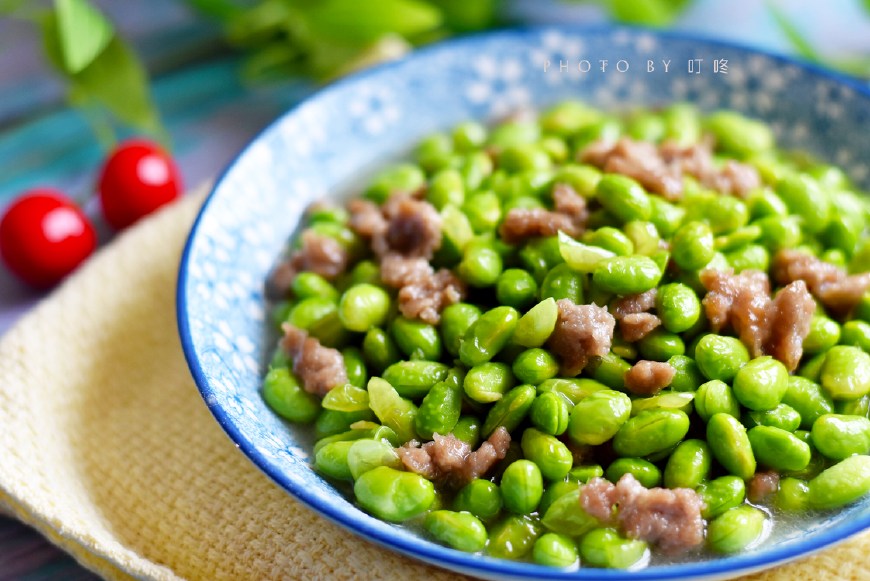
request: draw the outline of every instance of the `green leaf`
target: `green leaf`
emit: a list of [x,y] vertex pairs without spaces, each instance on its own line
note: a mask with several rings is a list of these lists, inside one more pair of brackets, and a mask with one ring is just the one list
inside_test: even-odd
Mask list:
[[815,62],[822,62],[822,57],[812,44],[785,14],[775,5],[768,3],[767,7],[771,13],[777,25],[786,37],[786,38],[798,55],[808,60]]
[[501,0],[429,0],[430,3],[439,8],[442,12],[445,26],[454,31],[463,32],[481,30],[493,26],[495,22],[499,6]]
[[86,0],[55,0],[55,7],[61,52],[65,69],[72,74],[80,72],[93,62],[96,57],[105,49],[114,35],[113,27],[101,13]]
[[870,13],[870,0],[863,0],[863,3],[862,3],[865,10],[869,15]]
[[609,0],[611,15],[619,22],[659,27],[668,25],[682,13],[692,0]]
[[0,0],[0,15],[5,16],[14,16],[23,5],[24,7],[26,0]]
[[243,8],[235,3],[231,0],[188,0],[188,2],[194,9],[207,16],[224,22],[229,21],[239,16],[244,12]]
[[435,29],[442,24],[442,15],[436,8],[419,0],[325,0],[302,11],[308,30],[312,37],[337,40],[345,43],[366,44],[374,41],[383,35],[393,33],[408,37]]

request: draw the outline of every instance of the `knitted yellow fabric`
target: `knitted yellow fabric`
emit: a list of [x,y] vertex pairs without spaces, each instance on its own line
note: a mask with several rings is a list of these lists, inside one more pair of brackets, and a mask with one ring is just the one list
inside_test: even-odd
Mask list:
[[[3,432],[0,466],[0,495],[10,509],[94,571],[108,578],[219,580],[314,579],[456,579],[454,575],[398,555],[355,537],[298,504],[257,470],[230,442],[206,409],[187,370],[177,336],[174,299],[177,266],[184,240],[202,197],[193,195],[138,225],[112,243],[4,337],[0,345],[0,426]],[[870,536],[865,535],[839,547],[759,577],[765,579],[869,579]]]

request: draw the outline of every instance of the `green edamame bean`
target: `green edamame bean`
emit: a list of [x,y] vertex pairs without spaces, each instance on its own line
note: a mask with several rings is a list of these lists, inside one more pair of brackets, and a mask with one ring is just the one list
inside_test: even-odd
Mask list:
[[349,330],[359,332],[366,332],[371,328],[381,326],[386,320],[390,305],[390,297],[381,287],[364,283],[352,286],[344,292],[339,303],[338,314],[343,325]]
[[694,408],[700,418],[706,422],[714,415],[718,413],[725,413],[737,418],[740,413],[739,403],[733,394],[731,387],[719,380],[712,380],[699,386],[694,398]]
[[362,474],[379,466],[387,466],[397,469],[401,469],[402,465],[398,455],[392,445],[387,442],[364,438],[352,442],[346,453],[347,466],[353,479],[358,479]]
[[867,417],[870,416],[870,394],[869,394],[855,400],[841,400],[835,403],[835,409],[836,413],[840,414]]
[[569,420],[570,410],[568,402],[562,397],[553,392],[542,392],[535,398],[529,411],[529,417],[532,424],[543,432],[552,435],[557,436],[563,434],[567,429]]
[[680,283],[672,283],[659,287],[656,298],[656,311],[665,329],[673,333],[681,333],[689,329],[698,322],[701,312],[701,305],[697,295],[690,287]]
[[491,403],[500,399],[509,389],[515,385],[515,379],[510,369],[506,364],[495,362],[487,362],[473,367],[467,372],[463,384],[463,388],[467,396],[474,401],[481,403]]
[[662,277],[662,272],[658,265],[649,257],[637,255],[631,256],[618,256],[600,261],[595,267],[593,274],[593,281],[601,290],[622,295],[638,294],[654,288]]
[[524,351],[518,355],[514,361],[512,368],[514,375],[521,381],[528,384],[537,385],[544,381],[553,377],[559,372],[559,364],[555,357],[548,351],[538,348],[532,348]]
[[308,423],[314,421],[320,412],[320,403],[315,395],[305,391],[300,384],[298,379],[285,367],[269,369],[263,383],[263,398],[270,408],[283,418],[296,423]]
[[569,100],[560,103],[544,111],[540,118],[541,127],[547,132],[556,134],[563,137],[569,137],[577,132],[602,118],[602,113],[583,102]]
[[834,321],[828,317],[816,315],[812,318],[810,324],[810,330],[803,342],[803,348],[806,353],[818,353],[826,351],[838,343],[840,339],[841,330],[839,325]]
[[499,303],[513,307],[517,309],[525,309],[533,304],[538,290],[538,286],[531,274],[524,270],[520,269],[507,269],[501,273],[496,283],[496,297]]
[[630,419],[622,426],[613,438],[613,447],[616,454],[623,457],[640,457],[649,456],[670,449],[679,443],[688,434],[689,424],[689,418],[684,412],[677,410],[660,409],[644,411]]
[[650,220],[661,235],[668,238],[672,237],[682,223],[686,215],[686,211],[683,207],[672,204],[668,202],[659,196],[650,196],[650,200],[652,208],[652,214]]
[[420,438],[431,439],[435,433],[442,435],[446,435],[452,432],[460,417],[462,402],[462,390],[460,386],[453,385],[445,380],[434,385],[425,396],[418,409],[415,419],[415,429]]
[[596,464],[597,465],[583,465],[572,468],[568,475],[568,480],[580,483],[586,483],[593,478],[598,477],[604,477],[604,471],[602,467]]
[[747,549],[761,540],[765,533],[765,524],[767,517],[763,511],[749,505],[742,505],[728,510],[709,523],[707,534],[707,544],[713,551],[728,554],[739,552]]
[[532,549],[535,541],[540,533],[540,528],[536,521],[526,516],[514,515],[508,515],[491,530],[486,552],[491,556],[499,558],[516,560],[525,557]]
[[870,455],[870,421],[865,417],[835,414],[826,414],[819,417],[813,424],[811,432],[812,443],[819,452],[826,457],[836,461],[844,459],[855,454]]
[[629,419],[631,410],[631,400],[623,393],[606,389],[592,393],[578,402],[571,411],[567,433],[572,440],[579,444],[599,445],[612,438]]
[[460,416],[460,417],[453,429],[453,435],[458,439],[466,443],[472,448],[476,448],[480,440],[481,428],[481,421],[475,416]]
[[611,252],[619,256],[628,256],[634,254],[634,245],[628,237],[618,229],[611,227],[602,227],[593,231],[587,231],[583,238],[584,243],[602,248]]
[[481,550],[486,546],[487,538],[486,528],[480,520],[472,514],[467,512],[456,512],[445,510],[436,510],[427,514],[424,520],[423,525],[427,532],[440,542],[455,549],[467,552],[476,552]]
[[378,518],[391,522],[402,522],[425,512],[435,500],[435,491],[433,483],[414,473],[396,470],[387,466],[380,466],[363,473],[354,483],[354,493],[358,503],[366,510]]
[[363,196],[381,205],[392,195],[398,193],[410,194],[420,189],[425,183],[425,174],[420,168],[412,164],[404,163],[391,166],[381,171],[370,184]]
[[746,199],[750,212],[751,218],[754,220],[767,217],[785,217],[788,213],[788,209],[784,202],[772,191],[768,188],[762,188],[751,191]]
[[687,103],[675,103],[662,111],[662,115],[665,122],[665,137],[673,140],[682,146],[692,145],[698,142],[701,136],[701,121],[700,114],[695,106]]
[[810,380],[814,382],[820,382],[821,369],[824,363],[826,353],[820,353],[812,357],[798,368],[796,372],[796,375]]
[[793,248],[798,246],[802,239],[801,221],[795,216],[769,216],[756,221],[755,224],[761,228],[761,235],[757,242],[766,247],[769,251],[774,252],[786,248]]
[[625,384],[624,380],[625,374],[632,366],[631,364],[613,353],[609,353],[599,358],[593,358],[587,369],[595,380],[614,390],[625,390]]
[[829,395],[823,391],[820,385],[803,377],[791,376],[788,381],[788,388],[781,401],[800,413],[800,429],[809,430],[817,419],[823,415],[833,413],[834,409],[833,401]]
[[348,379],[351,384],[357,387],[364,388],[367,383],[368,378],[368,374],[361,351],[355,347],[347,347],[341,350]]
[[532,556],[534,562],[542,565],[554,567],[567,567],[571,566],[577,562],[579,555],[577,548],[574,542],[570,537],[553,533],[546,533],[537,539],[533,547]]
[[442,240],[441,247],[437,250],[433,259],[433,263],[441,265],[454,266],[463,258],[465,250],[474,238],[474,233],[468,218],[457,206],[447,205],[441,210],[442,228]]
[[717,413],[708,419],[706,432],[708,445],[717,461],[730,473],[746,480],[754,475],[756,467],[756,461],[750,441],[745,428],[735,417],[725,413]]
[[862,455],[856,455],[844,459],[824,471],[809,482],[809,503],[811,507],[818,509],[830,509],[842,507],[866,495],[870,490],[870,456]]
[[403,398],[385,379],[374,377],[369,380],[367,388],[369,395],[369,407],[381,421],[384,425],[394,430],[403,443],[417,437],[414,426],[418,409],[411,401]]
[[458,276],[473,287],[486,287],[495,285],[502,272],[503,266],[502,257],[489,241],[483,240],[469,242],[465,249],[463,257],[456,270]]
[[346,412],[354,412],[369,409],[369,400],[368,393],[365,389],[359,388],[351,384],[343,384],[332,389],[325,395],[321,401],[322,409]]
[[337,317],[337,311],[338,307],[334,301],[323,297],[309,297],[298,302],[290,311],[287,320],[292,325],[310,332],[318,324],[332,316]]
[[745,157],[771,149],[774,145],[774,137],[770,128],[762,122],[748,118],[738,113],[730,111],[719,111],[706,118],[706,129],[712,133],[716,140],[716,149],[741,157]]
[[317,471],[329,477],[339,480],[352,480],[353,476],[348,463],[348,454],[352,445],[356,443],[355,441],[336,441],[323,446],[316,452],[314,466]]
[[356,264],[351,271],[347,284],[360,284],[364,283],[375,284],[380,284],[380,266],[371,260],[363,260]]
[[675,371],[674,377],[670,386],[673,391],[682,392],[694,392],[705,380],[693,359],[685,355],[674,355],[667,362]]
[[803,174],[791,174],[782,178],[776,185],[776,192],[786,205],[790,213],[803,218],[803,228],[812,233],[821,232],[829,223],[832,209],[829,197],[810,176]]
[[539,394],[548,393],[553,393],[561,397],[569,404],[569,408],[573,408],[574,405],[588,396],[595,392],[608,389],[607,386],[595,380],[584,378],[554,378],[545,381],[538,385],[537,390]]
[[460,345],[459,356],[463,364],[473,367],[489,361],[507,344],[518,324],[519,315],[515,308],[507,306],[500,306],[492,309],[480,316],[467,330]]
[[455,303],[445,308],[441,314],[440,329],[443,339],[444,348],[452,355],[458,355],[461,341],[467,331],[474,322],[479,318],[482,313],[479,307],[466,303]]
[[768,355],[751,360],[736,372],[733,382],[733,392],[738,401],[745,407],[754,410],[771,410],[780,404],[788,388],[788,371],[782,363]]
[[669,360],[673,356],[683,355],[685,352],[685,344],[679,335],[660,329],[656,329],[643,337],[637,344],[638,348],[643,359],[662,362]]
[[584,535],[579,542],[579,550],[582,562],[586,565],[615,569],[628,569],[646,557],[648,550],[647,542],[639,540],[631,540],[620,535],[614,528],[598,528]]
[[343,433],[349,430],[351,425],[357,422],[374,420],[375,417],[371,409],[367,409],[354,412],[346,412],[324,409],[317,417],[315,424],[315,438],[319,440],[328,437]]
[[809,445],[790,432],[779,428],[768,426],[757,426],[750,429],[747,434],[754,454],[758,462],[776,470],[785,471],[798,471],[807,467],[811,458],[811,451]]
[[628,238],[632,241],[635,250],[634,253],[646,256],[650,256],[661,249],[661,239],[657,227],[651,222],[639,220],[635,220],[627,223],[623,226],[623,231]]
[[540,295],[542,299],[552,298],[557,301],[564,298],[569,299],[576,304],[583,304],[583,291],[584,277],[581,273],[577,272],[568,264],[563,263],[555,266],[548,272],[541,284]]
[[652,488],[660,485],[662,480],[662,474],[658,467],[650,462],[640,458],[618,458],[611,463],[605,472],[605,477],[612,482],[617,482],[624,474],[631,473],[645,488]]
[[840,343],[844,345],[849,345],[858,347],[866,352],[870,351],[870,324],[863,321],[855,320],[846,322],[842,327],[840,339]]
[[552,504],[562,496],[569,493],[579,490],[580,482],[573,480],[561,480],[550,483],[545,489],[538,507],[538,515],[545,515]]
[[664,485],[668,488],[683,488],[696,489],[709,479],[712,468],[712,453],[706,442],[696,439],[689,439],[680,443],[673,451],[666,464],[664,472]]
[[454,500],[454,510],[463,511],[470,513],[483,520],[490,520],[499,514],[503,505],[501,494],[499,487],[491,481],[480,479],[476,479],[460,489]]
[[548,298],[538,303],[519,319],[512,337],[513,341],[522,346],[531,348],[543,345],[552,333],[558,319],[558,307],[554,298]]
[[649,220],[652,213],[652,209],[649,197],[640,184],[636,181],[626,176],[619,174],[606,174],[601,177],[596,187],[596,198],[602,206],[622,223],[638,220]]
[[821,368],[820,381],[823,387],[834,400],[846,400],[859,398],[870,392],[870,356],[857,347],[837,345],[828,350]]
[[500,488],[505,508],[516,514],[530,514],[535,511],[543,493],[543,483],[541,471],[534,462],[522,459],[513,462],[505,469],[501,479]]
[[314,297],[325,299],[335,302],[339,300],[339,294],[335,287],[324,278],[316,273],[310,272],[300,272],[295,277],[291,285],[291,290],[294,296],[299,300]]
[[632,400],[632,408],[631,415],[635,416],[642,412],[647,410],[668,409],[676,409],[688,414],[692,413],[693,406],[694,394],[682,392],[662,391],[658,395],[650,397],[639,397]]
[[[761,237],[762,233],[761,227],[756,224],[750,224],[750,225],[740,228],[726,235],[715,237],[715,249],[724,252],[731,251],[735,251],[750,245]],[[750,215],[752,211],[750,208]]]
[[409,357],[413,359],[426,359],[435,362],[441,358],[442,348],[441,339],[437,329],[433,326],[418,320],[414,320],[403,317],[396,317],[391,324],[391,332],[399,349]]
[[697,491],[704,503],[702,510],[702,517],[706,519],[712,519],[722,514],[728,510],[742,504],[745,498],[746,490],[744,480],[736,476],[729,475],[720,477],[702,484]]
[[779,488],[776,494],[775,501],[776,507],[784,511],[795,512],[803,512],[809,508],[809,487],[807,481],[792,477],[785,477],[780,480]]
[[559,480],[565,477],[572,467],[573,457],[571,451],[560,441],[554,437],[532,428],[527,428],[522,435],[521,445],[524,457],[537,465],[543,477],[549,480]]
[[551,502],[540,522],[550,531],[575,537],[580,535],[598,526],[598,521],[584,510],[580,503],[580,490],[578,484],[576,489],[563,494]]
[[746,348],[737,338],[708,334],[701,338],[696,346],[694,355],[697,366],[703,375],[711,380],[718,379],[725,382],[729,382],[733,380],[739,369],[749,362],[750,358]]
[[550,169],[552,165],[552,161],[547,153],[539,146],[532,144],[517,144],[506,147],[499,152],[498,159],[498,166],[508,172],[511,173],[521,172],[529,170],[546,170]]
[[443,381],[447,378],[449,367],[444,364],[433,361],[419,360],[403,361],[390,365],[382,374],[383,379],[390,383],[402,397],[414,399],[425,396],[436,383]]
[[748,244],[738,249],[725,254],[727,261],[734,270],[735,273],[739,273],[745,270],[759,270],[763,272],[768,270],[770,262],[770,256],[768,250],[763,246],[756,244]]
[[520,385],[510,390],[489,409],[482,428],[483,437],[488,437],[499,427],[504,427],[508,432],[512,432],[526,417],[534,401],[536,392],[534,387],[530,385]]
[[801,421],[801,415],[793,408],[785,404],[781,404],[772,410],[756,411],[750,411],[744,415],[742,419],[744,424],[748,428],[762,425],[779,428],[790,432],[794,432],[800,427]]
[[375,328],[368,331],[363,340],[362,350],[366,363],[376,372],[381,372],[390,365],[400,360],[400,355],[397,345],[390,335],[380,328]]
[[708,264],[712,259],[715,253],[713,233],[708,225],[702,222],[689,222],[677,229],[672,242],[673,260],[679,267],[685,270],[697,270]]
[[462,176],[457,169],[449,168],[445,168],[440,170],[433,175],[426,192],[426,198],[437,210],[442,210],[445,206],[450,205],[457,207],[461,207],[465,200],[465,187]]

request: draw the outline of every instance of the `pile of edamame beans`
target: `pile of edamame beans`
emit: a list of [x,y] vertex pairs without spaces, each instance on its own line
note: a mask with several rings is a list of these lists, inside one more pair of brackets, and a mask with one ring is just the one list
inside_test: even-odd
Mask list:
[[[397,308],[396,291],[381,282],[377,258],[351,227],[344,208],[320,208],[308,215],[305,227],[338,240],[351,258],[347,272],[331,280],[311,272],[297,273],[287,298],[273,307],[275,324],[288,322],[343,355],[348,381],[321,398],[305,391],[286,354],[277,350],[264,380],[263,397],[276,413],[315,432],[314,469],[329,479],[351,483],[357,505],[379,518],[420,527],[424,534],[455,549],[558,567],[639,567],[656,548],[586,514],[579,504],[580,487],[596,476],[615,482],[630,473],[645,487],[690,488],[702,498],[706,532],[704,551],[729,554],[757,546],[779,518],[843,507],[870,492],[870,296],[845,315],[816,307],[795,373],[771,356],[754,356],[728,328],[712,333],[702,301],[706,292],[698,277],[704,269],[769,272],[775,252],[792,247],[852,273],[870,271],[870,245],[866,233],[869,206],[840,169],[776,147],[768,126],[728,111],[704,116],[687,104],[615,115],[567,101],[528,119],[520,117],[489,127],[470,121],[421,141],[411,162],[390,166],[375,177],[362,196],[380,203],[396,192],[417,193],[442,215],[442,240],[432,265],[449,269],[469,287],[465,299],[442,309],[438,325],[404,317]],[[716,164],[735,159],[756,169],[763,184],[744,197],[720,194],[685,175],[682,198],[670,201],[645,190],[636,180],[578,162],[580,152],[593,142],[621,137],[657,143],[670,139],[685,146],[712,139]],[[616,299],[654,289],[660,326],[634,343],[621,338],[618,325],[608,354],[592,358],[578,377],[560,376],[561,360],[546,345],[559,316],[557,300],[611,307]],[[424,442],[448,433],[475,449],[500,426],[511,434],[507,456],[482,477],[455,487],[433,482],[405,468],[395,449],[413,440]],[[582,234],[535,237],[510,245],[499,234],[499,225],[513,208],[551,208],[554,184],[565,184],[585,199],[590,212]],[[652,396],[635,395],[625,388],[625,374],[638,359],[668,363],[675,372],[670,385]],[[779,485],[762,501],[749,502],[747,485],[760,472],[777,472]]]

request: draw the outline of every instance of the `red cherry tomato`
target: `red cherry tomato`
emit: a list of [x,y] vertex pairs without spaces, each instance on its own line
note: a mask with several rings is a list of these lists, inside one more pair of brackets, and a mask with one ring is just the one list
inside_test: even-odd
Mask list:
[[26,193],[11,204],[0,222],[0,254],[10,270],[27,283],[37,288],[47,288],[55,284],[71,272],[95,250],[97,243],[95,231],[89,219],[67,198],[58,191],[47,189],[37,189]]
[[159,145],[145,139],[133,139],[121,143],[111,154],[102,170],[99,181],[99,195],[105,220],[115,229],[123,229],[160,207],[176,199],[181,194],[181,180],[179,172],[173,160]]

